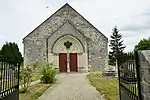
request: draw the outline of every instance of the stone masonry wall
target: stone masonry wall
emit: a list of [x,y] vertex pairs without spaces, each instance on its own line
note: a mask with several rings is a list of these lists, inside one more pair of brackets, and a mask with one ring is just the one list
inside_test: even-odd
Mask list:
[[141,89],[143,100],[150,100],[150,50],[143,50],[145,51],[140,51],[139,54],[140,68],[141,82]]
[[74,9],[73,11],[72,8],[68,7],[70,8],[68,8],[70,17],[69,18],[70,21],[76,28],[77,29],[86,36],[88,44],[89,60],[88,58],[89,62],[89,66],[91,66],[91,70],[104,70],[105,66],[107,66],[108,56],[108,50],[107,46],[108,42],[107,38],[101,33],[85,19],[77,13],[74,13]]
[[108,49],[107,47],[108,39],[100,32],[85,19],[70,6],[67,4],[66,4],[59,10],[33,31],[26,37],[25,37],[23,42],[24,44],[24,60],[25,65],[31,64],[32,63],[36,61],[46,59],[46,52],[47,48],[46,44],[46,39],[52,34],[57,31],[57,29],[67,22],[69,21],[78,31],[86,37],[87,41],[87,46],[89,57],[89,63],[88,63],[92,70],[103,70],[107,64],[108,56]]

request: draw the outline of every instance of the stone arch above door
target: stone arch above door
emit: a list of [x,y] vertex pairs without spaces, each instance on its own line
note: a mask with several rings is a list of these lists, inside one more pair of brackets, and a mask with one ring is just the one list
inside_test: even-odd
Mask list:
[[66,47],[64,45],[65,42],[69,41],[69,42],[73,44],[70,46],[69,52],[74,53],[84,53],[84,48],[80,41],[76,38],[73,36],[69,35],[65,35],[65,36],[60,37],[54,44],[52,47],[52,53],[66,53]]
[[[61,26],[58,30],[48,37],[47,42],[47,47],[48,53],[58,53],[59,50],[64,53],[64,51],[63,51],[65,46],[60,48],[61,47],[56,47],[59,45],[63,43],[63,42],[67,42],[64,40],[68,40],[73,42],[75,51],[77,52],[75,53],[82,53],[87,52],[87,44],[86,37],[76,29],[68,22],[65,23],[65,24]],[[75,50],[75,47],[78,47],[78,49],[76,48]]]

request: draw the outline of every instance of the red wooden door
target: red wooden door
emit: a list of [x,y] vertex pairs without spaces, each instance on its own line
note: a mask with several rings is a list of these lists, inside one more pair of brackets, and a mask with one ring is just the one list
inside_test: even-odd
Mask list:
[[78,68],[77,63],[77,53],[70,53],[70,71],[74,71],[77,72],[77,66]]
[[67,72],[67,54],[65,53],[60,53],[59,56],[59,66],[60,72]]

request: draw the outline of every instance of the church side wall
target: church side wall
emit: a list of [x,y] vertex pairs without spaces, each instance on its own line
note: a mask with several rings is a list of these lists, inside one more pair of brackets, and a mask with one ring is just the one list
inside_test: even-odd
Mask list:
[[91,66],[91,70],[94,71],[101,70],[105,70],[106,66],[107,68],[108,58],[107,48],[106,45],[107,47],[107,42],[103,41],[99,41],[99,43],[98,41],[96,45],[94,42],[89,42],[89,66]]
[[[46,59],[46,41],[42,39],[39,41],[36,39],[32,39],[34,40],[25,41],[24,46],[24,65],[26,66],[36,62],[37,61],[42,61]],[[41,41],[42,40],[44,41]]]

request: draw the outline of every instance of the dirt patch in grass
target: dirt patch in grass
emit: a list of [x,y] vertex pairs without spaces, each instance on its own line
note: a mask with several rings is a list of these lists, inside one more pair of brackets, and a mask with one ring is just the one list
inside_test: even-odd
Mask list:
[[96,87],[97,90],[103,95],[105,95],[105,99],[108,100],[119,100],[118,84],[118,80],[115,78],[108,77],[104,77],[102,76],[102,72],[93,72],[95,73],[91,73],[87,75],[88,78],[93,86]]
[[52,84],[44,84],[40,83],[29,87],[27,92],[25,93],[19,93],[19,100],[35,100],[45,92],[51,85]]

